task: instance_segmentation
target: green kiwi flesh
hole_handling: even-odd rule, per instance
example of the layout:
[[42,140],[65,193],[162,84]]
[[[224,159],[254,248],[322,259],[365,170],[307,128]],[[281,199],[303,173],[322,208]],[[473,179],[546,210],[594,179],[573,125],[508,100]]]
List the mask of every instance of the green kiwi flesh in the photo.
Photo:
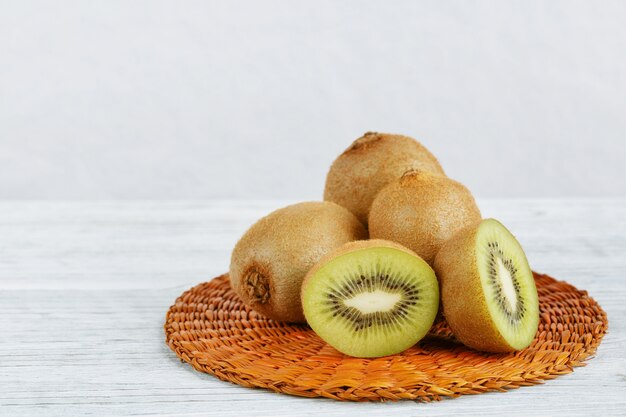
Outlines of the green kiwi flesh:
[[349,243],[326,257],[311,270],[304,281],[302,291],[302,305],[307,322],[322,339],[342,353],[357,357],[379,357],[401,352],[412,346],[425,336],[437,315],[439,300],[439,286],[434,272],[427,263],[409,250],[391,242],[375,240]]

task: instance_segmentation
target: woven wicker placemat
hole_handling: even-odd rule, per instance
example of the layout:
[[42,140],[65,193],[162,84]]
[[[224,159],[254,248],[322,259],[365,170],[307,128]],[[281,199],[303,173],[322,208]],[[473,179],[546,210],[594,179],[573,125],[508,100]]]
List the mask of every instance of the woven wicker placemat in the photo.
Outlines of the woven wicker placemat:
[[426,401],[496,390],[500,391],[538,383],[571,372],[573,367],[583,365],[582,361],[595,352],[608,326],[606,313],[586,292],[545,275],[535,274],[540,302],[541,318],[537,335],[531,346],[520,352],[505,354],[491,354],[472,350],[456,342],[445,322],[436,323],[428,337],[401,354],[373,359],[353,358],[339,353],[320,339],[308,326],[287,324],[266,319],[245,306],[230,288],[228,276],[224,275],[194,287],[182,294],[168,311],[164,325],[167,345],[183,360],[198,370],[246,387],[259,387],[294,395],[309,397],[326,397],[340,400],[371,401],[408,399]]

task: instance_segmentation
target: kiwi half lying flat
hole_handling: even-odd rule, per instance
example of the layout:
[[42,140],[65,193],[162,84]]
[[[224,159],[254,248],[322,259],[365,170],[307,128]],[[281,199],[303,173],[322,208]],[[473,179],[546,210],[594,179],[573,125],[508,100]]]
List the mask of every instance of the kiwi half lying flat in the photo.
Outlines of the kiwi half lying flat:
[[439,288],[435,274],[428,264],[410,250],[392,242],[381,240],[353,242],[343,245],[320,260],[305,277],[301,294],[304,313],[308,323],[321,338],[340,352],[357,357],[379,357],[401,352],[417,343],[429,330],[437,314],[439,301]]
[[530,345],[537,331],[539,319],[538,297],[533,275],[521,246],[512,234],[499,221],[492,219],[487,219],[478,224],[470,226],[462,230],[445,243],[435,258],[434,267],[441,282],[443,313],[455,336],[464,344],[475,349],[494,352],[503,352],[520,350]]

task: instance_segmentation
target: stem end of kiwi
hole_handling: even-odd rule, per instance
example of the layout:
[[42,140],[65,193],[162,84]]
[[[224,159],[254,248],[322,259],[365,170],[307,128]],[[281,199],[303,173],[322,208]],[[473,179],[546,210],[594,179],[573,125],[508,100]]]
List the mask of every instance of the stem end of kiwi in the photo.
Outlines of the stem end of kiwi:
[[264,304],[268,303],[271,297],[270,284],[270,280],[267,274],[260,268],[256,265],[252,265],[243,276],[243,290],[247,296],[250,303],[255,304]]

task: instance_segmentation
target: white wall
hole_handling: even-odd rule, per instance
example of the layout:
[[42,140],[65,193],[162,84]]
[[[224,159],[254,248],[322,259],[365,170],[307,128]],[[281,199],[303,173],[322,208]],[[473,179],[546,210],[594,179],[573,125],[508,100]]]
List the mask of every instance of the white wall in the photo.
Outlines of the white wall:
[[513,2],[317,1],[223,1],[201,2],[129,1],[36,2],[19,0],[0,4],[0,198],[88,199],[173,198],[320,198],[326,169],[337,154],[365,130],[402,132],[420,138],[440,159],[449,175],[467,184],[479,196],[626,196],[626,1],[517,1]]

